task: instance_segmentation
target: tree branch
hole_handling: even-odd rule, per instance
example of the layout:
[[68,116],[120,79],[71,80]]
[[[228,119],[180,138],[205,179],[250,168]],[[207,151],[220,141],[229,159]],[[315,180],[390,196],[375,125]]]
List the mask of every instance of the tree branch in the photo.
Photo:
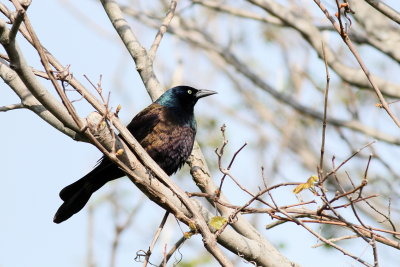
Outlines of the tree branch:
[[[321,10],[331,22],[334,27],[350,50],[356,59],[375,92],[382,106],[398,127],[400,127],[400,122],[393,112],[391,110],[376,82],[375,79],[367,68],[350,39],[346,32],[343,31],[343,28],[338,25],[334,18],[330,15],[328,11],[324,6],[319,0],[313,0],[318,5]],[[338,9],[340,14],[340,9],[339,5],[338,0],[337,1]],[[339,20],[341,24],[341,21],[339,16]]]
[[[148,92],[153,100],[159,96],[164,92],[155,75],[152,68],[152,61],[149,57],[147,52],[139,42],[128,24],[124,18],[121,10],[118,4],[112,0],[100,0],[111,22],[123,41],[135,62],[139,73],[143,81]],[[232,265],[217,246],[214,237],[209,230],[207,225],[203,219],[199,215],[197,210],[193,208],[189,199],[185,198],[180,194],[183,202],[193,214],[196,224],[203,237],[203,241],[206,248],[223,266],[230,266]],[[176,186],[168,179],[164,181],[175,191],[183,193],[180,188]],[[138,144],[128,143],[131,145],[135,152],[142,151],[144,152],[142,148]],[[123,132],[120,133],[125,137]],[[130,135],[130,133],[125,133]]]
[[365,0],[365,1],[377,10],[390,19],[398,24],[400,24],[400,14],[395,10],[383,2],[379,0]]
[[152,63],[145,48],[141,45],[139,41],[133,32],[130,26],[125,19],[119,6],[114,0],[101,0],[102,5],[108,16],[112,24],[116,30],[135,63],[136,63],[136,68],[150,96],[153,101],[159,97],[164,91],[161,85],[155,75],[152,68]]
[[16,103],[18,104],[12,104],[4,106],[0,106],[0,112],[4,112],[12,110],[27,108],[21,103]]
[[75,131],[67,127],[56,117],[41,104],[28,89],[15,71],[13,71],[3,59],[0,59],[0,76],[3,80],[17,95],[21,100],[22,105],[32,111],[42,119],[48,123],[56,129],[70,137],[75,140],[82,141],[88,141],[83,136],[79,134]]
[[8,39],[8,36],[10,36],[9,31],[6,26],[6,23],[2,20],[0,20],[0,42],[5,49],[10,59],[10,65],[17,73],[25,85],[28,89],[45,108],[51,113],[61,122],[68,128],[76,132],[80,131],[77,126],[71,117],[61,103],[48,92],[43,85],[38,82],[34,74],[31,69],[27,64],[20,50],[16,44],[14,39]]
[[149,51],[148,55],[151,62],[154,62],[155,57],[157,50],[164,35],[167,30],[170,23],[174,15],[177,4],[177,0],[172,0],[170,4],[169,10],[161,25],[157,34]]
[[[209,53],[211,58],[216,56],[221,59],[229,65],[232,65],[236,71],[240,73],[259,88],[272,96],[277,100],[291,107],[300,113],[308,116],[312,118],[317,119],[322,122],[323,120],[323,113],[304,105],[289,95],[282,93],[265,81],[258,75],[250,69],[246,63],[242,61],[226,47],[220,45],[210,36],[196,28],[192,25],[188,25],[189,22],[184,23],[179,17],[175,20],[175,24],[170,26],[170,31],[179,38],[195,46],[203,49]],[[359,132],[376,139],[393,144],[400,145],[400,138],[396,136],[385,133],[363,124],[357,120],[344,120],[335,118],[331,116],[327,118],[327,122],[333,126],[344,127]],[[145,15],[129,7],[124,7],[124,12],[140,20],[153,28],[159,27],[152,20],[148,20]],[[318,49],[322,51],[319,43]],[[327,51],[327,61],[328,59],[328,48]]]
[[[272,0],[248,0],[248,2],[252,3],[279,18],[288,26],[300,33],[304,38],[313,48],[317,52],[319,57],[323,58],[322,51],[320,45],[323,39],[318,29],[306,18],[296,16],[288,9]],[[339,61],[330,48],[326,46],[326,57],[329,65],[343,80],[357,87],[372,89],[371,84],[366,80],[363,72],[358,69],[352,68],[345,65]],[[370,75],[374,81],[376,81],[377,85],[385,96],[396,98],[400,98],[400,89],[398,85],[389,82],[374,75]],[[321,1],[315,0],[316,4]]]

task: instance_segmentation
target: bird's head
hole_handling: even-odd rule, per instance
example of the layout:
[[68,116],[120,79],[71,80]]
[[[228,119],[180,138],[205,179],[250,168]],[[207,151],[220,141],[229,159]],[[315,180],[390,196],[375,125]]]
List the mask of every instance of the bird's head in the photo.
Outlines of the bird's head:
[[198,89],[188,86],[177,86],[168,90],[156,100],[156,103],[167,107],[183,109],[189,111],[193,111],[194,106],[199,99],[217,93],[217,92],[210,90],[202,89]]

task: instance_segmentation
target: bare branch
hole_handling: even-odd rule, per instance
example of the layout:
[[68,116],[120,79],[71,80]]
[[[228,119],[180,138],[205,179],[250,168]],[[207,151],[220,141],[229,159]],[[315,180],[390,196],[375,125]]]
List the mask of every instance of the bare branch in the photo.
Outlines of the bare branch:
[[346,159],[337,167],[333,170],[324,176],[322,180],[319,181],[319,184],[321,184],[331,175],[335,173],[345,164],[364,149],[369,146],[370,146],[376,142],[377,141],[372,141],[368,143],[367,144],[360,148],[356,151],[350,156]]
[[[356,235],[347,235],[349,236],[344,236],[336,238],[326,239],[329,240],[331,242],[336,242],[344,240],[358,238],[358,236]],[[315,248],[320,247],[325,245],[325,243],[318,243],[320,244],[313,245],[312,248]]]
[[326,60],[324,44],[322,41],[322,45],[323,57],[325,63],[326,81],[326,85],[324,97],[324,113],[323,117],[322,136],[321,148],[320,159],[318,175],[320,180],[322,178],[323,170],[323,163],[325,147],[326,130],[327,122],[326,124],[327,117],[327,113],[328,97],[329,89],[330,77],[327,60]]
[[23,18],[25,11],[24,9],[20,9],[16,11],[18,12],[17,13],[13,22],[11,29],[9,33],[9,40],[15,40],[16,35],[23,20]]
[[[294,98],[281,92],[269,84],[254,72],[250,70],[248,66],[234,55],[229,48],[223,47],[216,43],[211,36],[205,34],[197,29],[190,29],[189,25],[182,25],[178,24],[184,22],[181,20],[176,20],[178,25],[171,25],[170,28],[171,32],[180,38],[207,51],[212,55],[217,55],[228,64],[231,65],[240,73],[262,90],[267,92],[279,101],[288,105],[300,113],[319,120],[323,122],[323,113],[317,111],[299,102]],[[376,139],[395,144],[400,144],[400,138],[388,134],[363,124],[356,120],[343,120],[332,117],[328,117],[327,122],[334,126],[344,127],[364,134]],[[157,27],[155,23],[150,23],[142,18],[144,15],[130,8],[126,7],[123,9],[130,14],[133,15],[147,23],[152,27]],[[346,75],[349,73],[346,69]],[[353,73],[351,77],[355,77]],[[319,48],[321,43],[319,43]]]
[[[399,236],[391,217],[397,218],[398,209],[389,202],[388,215],[381,199],[398,189],[381,187],[371,187],[368,182],[380,182],[387,169],[396,175],[396,170],[387,159],[379,160],[385,171],[370,165],[371,157],[359,152],[373,142],[359,149],[371,136],[399,145],[400,138],[383,133],[388,129],[366,120],[363,112],[372,110],[372,105],[362,106],[359,98],[352,85],[368,84],[362,69],[347,67],[346,57],[338,57],[336,53],[343,45],[330,42],[326,47],[320,48],[323,30],[337,31],[344,40],[352,37],[348,31],[352,22],[348,14],[351,0],[336,1],[338,10],[336,26],[315,26],[314,13],[308,13],[309,6],[302,6],[296,11],[289,3],[284,6],[272,0],[249,0],[245,3],[217,4],[207,0],[194,0],[187,8],[210,7],[214,12],[204,12],[204,22],[193,19],[193,14],[204,9],[175,13],[177,0],[163,0],[164,9],[170,2],[169,11],[161,20],[158,11],[134,11],[134,17],[159,31],[149,50],[144,48],[123,17],[119,3],[114,0],[102,0],[103,7],[134,60],[141,78],[153,101],[163,90],[152,68],[158,48],[167,29],[194,49],[199,48],[209,56],[208,66],[219,68],[233,85],[235,96],[239,95],[243,109],[221,108],[239,121],[245,116],[244,124],[256,132],[260,157],[258,164],[263,165],[270,153],[269,138],[278,136],[279,152],[274,151],[271,171],[262,169],[258,191],[235,175],[230,169],[243,145],[233,156],[227,168],[223,167],[222,158],[227,138],[218,152],[218,166],[223,174],[219,190],[213,180],[197,143],[188,162],[193,179],[203,193],[186,193],[172,181],[146,153],[118,118],[118,109],[114,112],[110,109],[109,96],[102,94],[101,81],[93,86],[100,96],[92,96],[70,73],[69,66],[64,67],[43,47],[35,33],[25,12],[17,0],[12,0],[18,12],[12,13],[0,2],[0,11],[12,22],[10,28],[0,19],[0,41],[8,55],[0,55],[0,75],[21,98],[21,104],[0,107],[0,111],[26,107],[32,110],[70,136],[76,136],[93,144],[116,164],[148,197],[188,226],[191,234],[201,233],[205,247],[222,266],[233,266],[218,244],[255,265],[298,266],[282,256],[244,217],[248,215],[264,214],[272,219],[271,228],[289,222],[304,228],[320,240],[366,266],[373,266],[361,256],[345,249],[336,241],[351,239],[355,242],[367,242],[373,265],[378,266],[378,243],[400,249],[400,243],[393,240]],[[286,39],[269,35],[281,29],[263,24],[266,39],[273,38],[282,50],[285,85],[271,86],[263,72],[270,67],[262,61],[262,68],[252,69],[251,59],[243,58],[238,49],[243,47],[241,38],[251,36],[237,28],[233,34],[218,36],[204,27],[212,19],[219,20],[218,12],[291,28],[311,45],[300,48],[307,52],[315,50],[325,63],[326,83],[324,100],[305,102],[304,96],[312,92],[322,96],[324,91],[319,78],[313,77],[306,68],[320,61],[314,58],[300,67]],[[300,161],[292,163],[312,172],[318,167],[319,183],[308,185],[316,200],[305,201],[298,195],[298,202],[289,202],[285,199],[274,199],[273,195],[280,190],[290,191],[286,186],[309,184],[291,182],[269,185],[272,179],[287,175],[279,155],[286,156],[287,151]],[[14,40],[18,30],[38,52],[45,71],[35,70],[26,64]],[[85,120],[80,119],[66,93],[72,89],[64,87],[68,83],[100,113],[92,114]],[[53,103],[63,111],[56,116],[51,105],[51,96],[39,95],[39,88],[48,93],[43,86],[33,87],[29,78],[32,74],[51,80],[62,100]],[[339,136],[340,145],[351,151],[349,156],[336,166],[334,156],[331,168],[324,164],[324,156],[338,151],[329,151],[328,140],[332,135]],[[222,181],[226,176],[230,177],[241,191],[250,196],[245,203],[231,204],[222,193]],[[397,108],[396,100],[386,103],[383,96],[399,96],[398,86],[378,79],[376,90],[379,99],[383,100],[381,107]],[[329,239],[314,231],[310,224],[327,225],[349,231],[357,235]],[[219,230],[214,229],[207,224],[213,214],[193,196],[207,199],[227,221]],[[343,95],[335,92],[334,101],[342,97],[339,108],[328,102],[330,82],[329,67],[340,76],[339,87],[344,87]],[[375,29],[369,30],[361,23],[357,13],[355,25],[357,38],[366,33],[365,43],[381,42],[381,46],[371,45],[379,49],[384,43]],[[112,247],[111,265],[114,265],[121,230],[129,224],[131,216],[122,224],[115,220],[115,237]],[[373,217],[377,223],[387,222],[384,229],[370,226],[360,212],[376,213],[384,217]],[[144,265],[148,264],[151,253],[166,219],[166,214],[147,251],[143,251]],[[166,245],[162,265],[166,265],[169,256],[186,240],[182,237],[168,254]],[[318,165],[318,145],[314,142],[321,137],[314,121],[322,122],[322,139]],[[368,159],[367,167],[359,172],[357,159]],[[251,11],[238,8],[252,3]],[[328,115],[328,104],[334,116]],[[370,148],[374,154],[382,150]],[[384,19],[386,24],[393,26],[391,21]],[[36,103],[37,107],[31,107],[29,103]],[[259,13],[268,12],[264,18]],[[347,169],[340,173],[346,163]],[[335,113],[341,109],[346,113]],[[269,175],[267,184],[265,174]],[[391,181],[385,180],[389,187]]]
[[[55,116],[42,105],[28,89],[15,71],[12,70],[4,60],[0,60],[0,76],[10,87],[18,96],[21,100],[21,103],[27,108],[32,111],[45,121],[56,129],[70,137],[75,140],[83,141],[87,140],[83,136],[79,134],[75,131],[67,127]],[[59,108],[62,109],[62,106]]]
[[[320,45],[322,40],[322,37],[318,28],[313,25],[307,18],[297,16],[288,9],[272,0],[247,0],[256,5],[282,20],[287,25],[297,31],[304,36],[304,38],[313,48],[322,59],[322,53]],[[344,81],[361,88],[371,88],[372,84],[365,79],[365,74],[358,70],[359,69],[352,68],[340,62],[334,54],[332,50],[326,47],[326,57],[329,65]],[[381,78],[371,75],[370,74],[372,80],[377,82],[377,87],[379,87],[383,94],[389,97],[399,98],[400,96],[397,91],[399,86],[392,84]],[[335,29],[340,33],[340,28],[335,21]],[[332,16],[330,19],[333,24],[334,20]],[[320,0],[315,0],[318,5]]]
[[395,10],[383,2],[379,0],[365,0],[365,1],[377,10],[395,22],[399,24],[400,24],[400,14]]
[[118,4],[113,0],[100,0],[111,22],[124,43],[129,52],[136,64],[136,67],[149,94],[153,100],[157,99],[164,91],[162,87],[154,74],[152,67],[152,62],[149,57],[147,52],[143,46],[140,43],[127,22],[124,18],[121,10]]
[[174,16],[175,10],[177,5],[177,1],[175,0],[171,0],[169,10],[166,16],[162,22],[162,23],[150,49],[148,53],[149,58],[151,62],[154,62],[154,60],[156,53],[164,34],[165,34],[171,21]]
[[344,254],[350,257],[366,266],[371,267],[372,267],[370,264],[358,257],[352,254],[348,251],[339,246],[334,243],[323,237],[319,234],[317,233],[298,219],[291,216],[286,212],[282,210],[279,210],[279,208],[277,207],[280,212],[282,212],[286,217],[290,218],[294,222],[301,225],[304,228],[320,240],[325,243],[340,251]]
[[171,248],[167,254],[163,257],[163,261],[157,266],[162,267],[164,267],[171,257],[176,251],[177,250],[181,247],[183,243],[187,240],[185,236],[182,236]]
[[5,112],[7,111],[19,109],[26,108],[22,103],[16,103],[18,104],[14,104],[3,106],[0,107],[0,112]]
[[147,266],[148,263],[153,250],[155,245],[162,230],[163,229],[169,215],[169,213],[170,212],[166,211],[160,224],[157,230],[149,247],[146,253],[145,259],[143,265],[143,267]]
[[[369,71],[361,58],[358,52],[351,41],[348,35],[343,31],[343,27],[338,25],[334,18],[330,15],[328,11],[324,6],[319,0],[314,0],[314,1],[331,22],[335,29],[341,36],[343,40],[350,50],[356,59],[365,74],[376,94],[382,106],[398,127],[400,127],[400,122],[391,110],[385,99],[374,78]],[[339,4],[338,0],[336,0],[339,10],[340,10]],[[341,24],[341,20],[339,17],[339,21]]]
[[[151,95],[152,99],[161,94],[160,86],[155,82],[156,80],[151,68],[146,69],[147,73],[143,70],[143,66],[148,66],[149,61],[144,49],[138,42],[138,41],[131,31],[123,17],[119,6],[113,1],[107,1],[103,0],[102,3],[114,26],[116,28],[128,49],[129,50],[133,49],[137,51],[132,51],[131,54],[135,60],[139,72],[145,84],[148,91],[155,91],[149,95]],[[197,143],[195,143],[191,158],[188,161],[192,169],[195,166],[198,171],[193,177],[202,181],[208,181],[204,184],[210,184],[207,167],[204,160],[200,162],[196,160],[204,157],[198,147]],[[241,227],[242,231],[254,237],[263,247],[274,250],[272,246],[260,237],[253,227]],[[278,261],[288,263],[288,261],[283,257]],[[130,36],[130,42],[123,40],[128,36]],[[246,253],[242,253],[247,257],[251,256]],[[272,260],[271,258],[265,260],[268,262]],[[251,224],[245,223],[241,223],[248,226]],[[225,243],[223,239],[219,242]],[[212,188],[216,189],[214,184]],[[196,158],[195,162],[191,161]],[[195,172],[191,171],[192,175]]]
[[[24,14],[23,20],[26,27],[33,41],[33,45],[39,54],[39,56],[47,74],[56,90],[69,114],[73,119],[75,123],[81,131],[85,126],[81,119],[78,115],[74,107],[67,97],[64,90],[62,89],[55,76],[52,70],[48,59],[43,47],[40,42],[32,26],[28,17]],[[69,75],[67,72],[66,77]]]
[[263,16],[258,14],[254,12],[250,12],[246,10],[237,8],[230,7],[230,6],[219,3],[212,1],[196,0],[192,0],[193,3],[197,4],[219,11],[239,17],[249,19],[255,20],[270,24],[279,26],[283,26],[284,25],[281,20],[275,17],[270,16],[270,17]]
[[9,36],[9,32],[4,21],[0,19],[0,42],[5,49],[10,59],[10,65],[17,73],[25,85],[29,90],[44,107],[48,110],[60,121],[65,124],[65,126],[77,132],[79,131],[77,126],[67,111],[37,80],[34,74],[31,69],[27,64],[21,52],[14,41],[7,42],[7,36]]

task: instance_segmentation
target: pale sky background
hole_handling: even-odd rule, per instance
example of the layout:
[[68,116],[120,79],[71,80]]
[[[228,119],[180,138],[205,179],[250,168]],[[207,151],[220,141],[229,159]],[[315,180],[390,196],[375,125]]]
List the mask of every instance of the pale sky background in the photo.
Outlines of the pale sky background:
[[[61,203],[58,194],[63,187],[73,182],[91,170],[101,154],[90,144],[76,142],[55,130],[30,111],[17,110],[0,114],[0,145],[1,149],[0,158],[0,267],[51,267],[86,266],[87,238],[87,207],[67,221],[58,225],[52,222],[53,215]],[[112,91],[112,106],[122,105],[120,116],[126,123],[139,111],[151,102],[130,58],[118,38],[100,4],[95,1],[80,1],[74,5],[96,22],[106,34],[102,35],[73,15],[60,1],[44,0],[34,0],[28,12],[32,23],[44,46],[65,65],[70,63],[73,75],[90,88],[82,75],[87,74],[95,83],[101,73],[103,77],[103,89]],[[261,224],[258,229],[275,245],[282,245],[281,252],[290,259],[305,266],[360,266],[356,262],[332,250],[311,248],[317,241],[303,229],[292,224],[266,231]],[[96,267],[109,266],[110,249],[113,236],[112,215],[108,203],[101,202],[101,197],[113,187],[126,198],[127,207],[133,207],[142,194],[126,178],[104,188],[90,200],[91,204],[98,202],[99,207],[95,213],[95,241],[94,248]],[[140,209],[133,227],[123,237],[117,260],[117,266],[142,266],[134,261],[136,251],[147,248],[164,212],[151,202]],[[241,130],[231,118],[217,118],[218,124],[214,131],[219,133],[219,125],[227,123],[232,151],[247,141],[251,143],[252,133],[231,134]],[[173,243],[181,236],[174,219],[170,217],[167,229],[161,239],[162,246],[156,247],[153,257],[158,260],[164,242]],[[180,250],[186,260],[205,251],[200,242],[199,236],[195,236]],[[244,151],[241,155],[243,162],[233,168],[238,177],[260,176],[258,170],[247,170],[245,160],[254,160],[254,154]],[[0,105],[17,103],[18,99],[5,83],[0,81]],[[395,259],[399,259],[398,251],[389,249],[380,251],[381,266],[394,266]],[[219,92],[213,99],[231,101],[229,85],[219,81],[214,88],[208,88]],[[20,38],[18,43],[32,66],[39,66],[37,54]],[[200,64],[199,69],[184,73],[184,83],[201,87],[202,82],[196,72],[205,67]],[[210,100],[204,99],[196,106],[196,113],[215,117]],[[162,43],[157,57],[170,57],[168,49],[174,45],[174,40],[167,36]],[[145,32],[143,28],[135,32],[146,45],[153,39],[154,32]],[[362,256],[370,254],[370,249],[365,243],[365,247],[351,248],[354,253]],[[183,188],[195,190],[191,178],[178,181]],[[159,70],[173,66],[157,66],[159,79],[165,84],[169,78]],[[78,104],[80,113],[83,117],[92,110],[86,105]],[[292,174],[304,177],[311,175],[293,169]],[[182,54],[182,58],[190,58],[194,55]],[[199,128],[199,134],[207,134]],[[265,214],[266,224],[269,220]],[[296,198],[282,194],[286,197]]]

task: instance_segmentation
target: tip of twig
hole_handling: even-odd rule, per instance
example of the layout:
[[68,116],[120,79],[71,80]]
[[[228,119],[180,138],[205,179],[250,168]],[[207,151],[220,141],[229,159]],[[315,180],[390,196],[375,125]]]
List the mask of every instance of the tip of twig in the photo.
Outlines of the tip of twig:
[[116,109],[115,114],[117,118],[120,111],[122,108],[121,104],[119,104]]
[[220,128],[221,131],[224,132],[226,128],[226,124],[224,123]]

